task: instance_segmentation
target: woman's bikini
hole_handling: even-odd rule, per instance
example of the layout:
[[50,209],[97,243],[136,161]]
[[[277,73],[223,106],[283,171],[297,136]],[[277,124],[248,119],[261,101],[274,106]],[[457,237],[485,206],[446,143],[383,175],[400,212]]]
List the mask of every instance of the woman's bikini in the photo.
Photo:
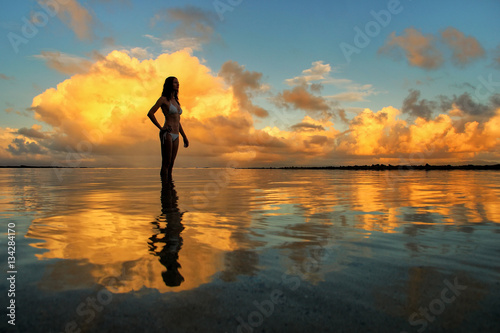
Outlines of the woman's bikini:
[[[172,142],[174,142],[179,136],[179,134],[171,133],[170,133],[166,130],[161,130],[160,132],[160,136],[162,144],[164,144],[166,139],[166,135],[169,134],[170,134],[172,138]],[[172,104],[174,103],[170,103],[169,109],[168,112],[170,114],[177,114],[181,115],[182,114],[182,110],[179,105],[179,109]]]

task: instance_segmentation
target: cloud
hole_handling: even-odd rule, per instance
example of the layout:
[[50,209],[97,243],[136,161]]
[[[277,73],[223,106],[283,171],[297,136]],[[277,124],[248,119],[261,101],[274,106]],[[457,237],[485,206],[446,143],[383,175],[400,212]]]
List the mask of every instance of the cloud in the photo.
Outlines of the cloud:
[[328,64],[323,64],[323,61],[317,61],[312,63],[313,67],[309,69],[304,70],[303,73],[305,75],[313,78],[316,77],[323,78],[325,74],[326,75],[332,71],[331,66]]
[[323,131],[324,129],[325,128],[321,125],[318,125],[306,122],[301,122],[291,126],[291,129],[294,131],[300,132],[301,131]]
[[103,45],[107,47],[111,47],[117,44],[114,37],[110,36],[108,37],[101,38],[103,39],[101,41],[102,45]]
[[498,125],[500,120],[500,113],[498,110],[496,115],[489,120],[482,126],[476,121],[466,122],[464,131],[458,131],[453,124],[453,120],[447,115],[440,114],[433,119],[428,121],[421,118],[417,119],[416,123],[410,126],[412,142],[410,146],[414,147],[415,151],[422,151],[422,146],[438,153],[474,153],[480,151],[494,151],[498,149],[499,142],[497,138],[499,129]]
[[338,109],[338,113],[340,118],[342,122],[347,124],[349,122],[346,116],[346,113],[345,109]]
[[473,99],[469,93],[466,92],[458,96],[454,95],[450,98],[446,96],[441,96],[440,98],[443,109],[448,109],[457,108],[462,112],[467,115],[484,117],[489,118],[495,114],[495,108],[499,106],[496,103],[497,99],[500,95],[498,94],[490,96],[491,105],[486,105],[479,102],[473,100]]
[[189,5],[184,8],[172,8],[167,10],[169,19],[179,22],[179,26],[175,29],[175,34],[180,37],[193,36],[198,36],[200,39],[208,41],[214,33],[214,28],[216,20],[216,17],[214,13]]
[[171,52],[188,48],[195,50],[200,50],[202,44],[208,43],[214,38],[219,38],[215,33],[215,23],[217,22],[215,13],[210,12],[194,6],[188,5],[183,8],[171,8],[158,11],[150,21],[152,26],[156,26],[158,22],[170,23],[174,22],[178,23],[174,31],[174,38],[170,38],[163,40],[149,35],[145,35],[163,46],[164,51]]
[[314,65],[310,68],[302,71],[302,75],[295,77],[291,79],[286,79],[285,81],[289,86],[302,85],[307,84],[313,81],[323,81],[327,79],[332,69],[329,64],[324,64],[323,61],[316,61],[311,64]]
[[449,27],[439,33],[439,36],[431,34],[423,34],[414,28],[406,28],[401,36],[396,36],[396,32],[392,32],[383,46],[379,48],[378,53],[391,56],[396,59],[400,59],[403,55],[411,66],[419,67],[429,70],[434,70],[440,68],[444,63],[443,51],[447,49],[452,50],[451,59],[451,63],[457,67],[462,68],[485,55],[485,51],[477,39],[471,36],[467,36],[462,32],[453,27]]
[[164,40],[155,36],[147,34],[143,36],[153,41],[156,44],[160,45],[164,53],[170,53],[182,50],[186,50],[190,52],[194,50],[197,51],[201,50],[201,46],[202,44],[198,38],[193,37],[189,37],[169,39]]
[[[198,63],[197,59],[184,52],[175,53],[171,55],[163,55],[153,61],[148,60],[140,61],[121,51],[114,51],[105,56],[98,57],[86,73],[75,75],[59,84],[56,88],[49,89],[34,98],[32,108],[35,112],[35,118],[56,128],[58,134],[68,138],[70,144],[75,144],[86,139],[85,131],[99,130],[103,141],[99,144],[103,146],[110,145],[125,146],[130,143],[146,139],[147,129],[145,115],[151,106],[161,93],[161,87],[166,76],[177,75],[180,80],[191,80],[199,82],[205,79],[208,69]],[[190,85],[186,85],[185,90],[189,90]],[[187,74],[180,74],[181,70]]]
[[472,122],[478,122],[479,126],[488,121],[491,117],[495,116],[496,112],[500,105],[500,94],[492,95],[488,104],[484,104],[474,100],[469,93],[466,92],[460,95],[447,96],[441,95],[435,100],[423,99],[419,98],[421,94],[419,90],[410,90],[408,95],[405,99],[401,110],[403,114],[407,114],[413,118],[422,118],[428,121],[440,112],[451,117],[454,127],[457,132],[463,132],[466,128],[466,124]]
[[411,89],[408,96],[404,99],[402,108],[402,112],[409,115],[413,117],[420,117],[426,119],[430,119],[434,110],[438,106],[436,102],[423,99],[419,100],[421,94],[419,90],[415,90]]
[[440,33],[445,44],[452,49],[453,53],[452,56],[452,60],[454,64],[460,67],[464,67],[465,65],[478,58],[484,56],[485,52],[481,45],[474,37],[468,36],[467,37],[461,32],[453,27],[449,27]]
[[255,115],[262,118],[268,116],[269,114],[266,110],[253,104],[250,99],[252,96],[252,92],[259,92],[262,88],[260,81],[262,77],[262,73],[246,71],[245,67],[233,61],[227,61],[222,66],[218,75],[224,79],[226,83],[230,84],[232,87],[235,95],[239,102],[241,108],[246,110]]
[[31,128],[24,128],[26,127],[21,128],[16,132],[28,138],[37,139],[42,139],[46,137],[46,135],[39,131],[41,128],[41,126],[37,125],[33,125],[33,127]]
[[272,137],[279,138],[284,145],[279,151],[274,151],[274,162],[280,162],[285,165],[297,165],[298,159],[305,165],[311,163],[325,163],[335,148],[335,138],[338,136],[339,132],[335,127],[333,122],[328,119],[315,119],[306,115],[300,123],[291,126],[291,131],[287,130],[283,130],[276,127],[266,127],[262,129]]
[[41,51],[41,55],[34,55],[33,57],[44,60],[48,67],[56,70],[61,73],[70,75],[78,73],[83,73],[87,71],[91,67],[92,63],[90,60],[76,56],[59,52],[60,51]]
[[442,111],[448,111],[448,113],[452,118],[455,129],[459,132],[465,131],[467,123],[472,122],[477,122],[480,129],[482,128],[483,124],[487,122],[496,115],[497,111],[500,107],[500,94],[497,94],[490,96],[489,101],[485,104],[475,100],[473,98],[468,92],[458,95],[453,95],[452,97],[444,96],[439,96]]
[[409,124],[405,121],[398,119],[400,111],[392,107],[387,107],[377,112],[366,109],[350,122],[349,131],[338,139],[337,152],[343,152],[349,155],[376,157],[381,160],[397,162],[404,159],[408,160],[408,156],[421,156],[412,162],[421,164],[432,159],[439,161],[457,161],[472,158],[479,152],[489,152],[493,158],[498,158],[498,150],[500,146],[498,135],[500,128],[500,109],[497,110],[494,116],[482,124],[477,121],[470,121],[466,123],[463,131],[458,131],[453,120],[448,114],[440,114],[431,119],[417,118],[413,124]]
[[437,47],[435,37],[429,34],[425,35],[413,28],[407,28],[401,36],[396,36],[395,32],[391,33],[386,42],[378,51],[379,54],[391,55],[397,58],[401,56],[401,52],[403,52],[409,64],[412,66],[428,69],[434,69],[439,68],[443,62],[442,52]]
[[314,145],[323,146],[329,143],[328,137],[321,135],[314,135],[304,142],[306,147],[308,148],[312,146],[310,145]]
[[[278,97],[285,108],[298,108],[306,113],[301,120],[285,128],[271,125],[258,129],[254,120],[257,108],[252,102],[253,96],[268,88],[262,81],[263,73],[246,70],[243,65],[229,60],[217,74],[187,50],[162,54],[155,58],[139,60],[128,52],[115,50],[105,55],[95,54],[88,70],[74,75],[34,97],[31,106],[35,120],[50,130],[44,131],[38,126],[17,129],[0,127],[0,159],[2,164],[20,163],[68,165],[68,159],[72,166],[140,166],[159,167],[161,162],[158,130],[145,115],[160,96],[165,77],[172,75],[178,77],[180,84],[180,100],[183,110],[182,125],[191,142],[189,149],[180,149],[177,166],[221,166],[306,165],[331,165],[335,160],[339,163],[397,161],[400,157],[414,153],[431,151],[426,157],[435,161],[470,161],[478,154],[498,160],[500,121],[500,96],[493,96],[483,113],[479,112],[483,107],[466,102],[463,96],[452,96],[443,102],[439,98],[432,114],[412,120],[399,119],[404,114],[424,112],[413,108],[415,105],[433,107],[429,102],[422,103],[419,92],[412,95],[404,113],[390,105],[377,111],[362,109],[352,120],[348,120],[342,108],[342,133],[330,117],[333,107],[331,101],[313,93],[304,86],[297,86],[282,92]],[[277,115],[273,112],[267,116],[266,123],[272,124]],[[157,111],[158,122],[163,123],[163,114]]]
[[[326,104],[336,105],[340,102],[353,102],[366,101],[365,97],[372,95],[377,93],[371,84],[358,84],[349,79],[341,78],[335,78],[331,77],[332,67],[322,61],[314,61],[311,68],[302,71],[302,75],[290,79],[286,79],[285,82],[292,87],[303,87],[300,89],[295,88],[283,92],[281,97],[278,97],[278,101],[281,99],[283,105],[283,96],[286,96],[290,101],[294,103],[296,107],[301,109],[310,110],[310,107],[303,108],[304,103],[300,103],[300,100],[305,101],[305,97],[309,100],[309,104],[316,104],[315,109],[319,109],[324,113],[330,107],[325,107]],[[323,89],[325,85],[333,85],[339,88],[347,90],[336,94],[322,97],[313,95],[306,91],[307,86],[313,93],[320,93]],[[301,97],[293,102],[294,95],[301,95]]]
[[349,87],[353,90],[349,91],[340,93],[333,95],[327,96],[327,97],[339,102],[353,102],[366,101],[365,97],[375,94],[375,92],[371,85],[367,85],[363,86],[355,86]]
[[92,16],[87,9],[86,9],[76,0],[66,0],[63,2],[56,1],[56,7],[53,1],[38,0],[38,4],[45,5],[52,11],[55,11],[60,20],[72,30],[80,40],[90,40],[93,38],[92,27],[94,21]]
[[498,45],[493,52],[493,62],[492,67],[499,69],[500,69],[500,45]]
[[297,86],[290,90],[285,90],[281,93],[275,98],[275,102],[279,105],[288,108],[292,107],[292,108],[304,110],[313,115],[331,116],[332,107],[331,102],[324,98],[323,97],[314,95],[307,90],[305,86]]
[[324,61],[314,61],[311,67],[302,71],[302,75],[290,79],[286,79],[285,82],[290,86],[310,86],[311,90],[318,91],[322,88],[323,84],[330,84],[338,86],[343,87],[350,85],[355,85],[352,80],[341,78],[335,78],[331,77],[330,73],[336,70],[331,68],[331,64],[324,64]]
[[0,79],[3,80],[13,80],[14,78],[15,77],[10,77],[5,75],[5,74],[0,73]]
[[366,109],[351,120],[349,126],[349,131],[343,136],[339,138],[337,150],[345,153],[349,155],[359,155],[363,156],[370,155],[382,155],[389,154],[392,149],[400,150],[399,144],[403,138],[407,135],[405,128],[406,122],[395,118],[401,112],[393,107],[387,107],[377,112]]
[[[46,155],[36,155],[35,163],[67,165],[69,157],[72,166],[160,166],[158,131],[145,115],[159,97],[165,77],[172,75],[177,76],[181,84],[180,101],[183,108],[182,123],[191,143],[189,150],[181,150],[176,165],[181,166],[223,166],[230,162],[243,166],[264,165],[271,163],[292,163],[302,156],[307,155],[303,160],[307,161],[315,156],[325,156],[324,151],[332,150],[334,138],[337,132],[331,122],[316,120],[306,116],[303,122],[317,127],[316,132],[292,132],[274,127],[256,128],[252,116],[258,112],[258,107],[251,103],[251,97],[268,87],[261,82],[261,73],[246,70],[243,66],[235,62],[227,62],[222,66],[219,74],[215,74],[196,57],[185,51],[163,54],[154,59],[139,60],[122,51],[114,51],[95,59],[87,72],[76,74],[34,97],[31,108],[36,120],[53,128],[48,132],[40,132],[40,128],[11,130],[0,141],[0,155],[3,162],[12,161],[23,151],[40,152],[48,151]],[[164,120],[160,111],[155,114],[161,124]]]
[[324,87],[321,83],[314,83],[310,85],[310,88],[312,92],[320,93],[321,91]]
[[42,154],[46,152],[42,147],[35,142],[30,142],[22,138],[17,138],[12,141],[12,143],[8,145],[7,151],[13,154],[14,155],[20,155],[29,154],[31,155]]
[[134,47],[129,50],[125,49],[121,50],[121,51],[126,53],[130,56],[136,58],[140,60],[150,59],[154,58],[153,54],[148,51],[148,48]]
[[[223,165],[230,159],[238,159],[242,152],[250,153],[254,162],[276,158],[276,152],[287,146],[280,139],[270,136],[267,132],[255,129],[252,114],[265,116],[268,112],[250,103],[250,96],[266,87],[260,82],[262,73],[248,71],[235,62],[228,62],[221,69],[220,75],[213,75],[211,69],[201,64],[200,60],[186,51],[163,54],[154,59],[140,60],[133,58],[126,51],[113,51],[106,55],[94,55],[94,61],[87,72],[76,74],[34,98],[31,108],[34,112],[35,119],[52,127],[53,131],[44,134],[43,138],[32,130],[23,128],[14,132],[34,140],[40,146],[50,151],[52,159],[64,165],[68,154],[75,152],[72,157],[78,158],[86,165],[121,165],[134,166],[157,165],[160,161],[158,131],[145,115],[159,97],[165,77],[172,75],[177,76],[181,84],[180,100],[184,110],[182,123],[191,143],[191,147],[183,152],[179,165],[199,165],[200,157],[205,165]],[[13,145],[12,134],[0,143],[3,148],[11,144],[13,148],[4,151],[2,155],[23,151],[18,140]],[[164,120],[160,111],[156,115],[161,124]]]

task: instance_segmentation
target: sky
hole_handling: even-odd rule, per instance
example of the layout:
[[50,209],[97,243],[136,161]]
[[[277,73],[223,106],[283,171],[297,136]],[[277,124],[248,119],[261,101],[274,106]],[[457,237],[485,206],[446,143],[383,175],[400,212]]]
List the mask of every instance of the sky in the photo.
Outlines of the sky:
[[[6,3],[0,14],[0,165],[50,165],[77,167],[159,167],[161,163],[158,130],[146,115],[160,96],[165,77],[176,76],[180,83],[181,123],[189,139],[190,148],[179,148],[176,167],[235,167],[361,165],[370,164],[500,164],[500,21],[500,1],[428,1],[410,0],[368,1],[299,1],[221,0],[199,1],[113,0],[28,0]],[[163,114],[156,112],[159,122],[163,123]]]

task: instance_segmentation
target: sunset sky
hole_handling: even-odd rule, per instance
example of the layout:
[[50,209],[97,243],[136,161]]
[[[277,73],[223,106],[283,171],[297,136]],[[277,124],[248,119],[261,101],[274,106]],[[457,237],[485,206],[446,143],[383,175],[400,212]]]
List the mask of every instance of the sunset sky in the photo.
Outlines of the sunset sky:
[[[46,165],[112,167],[160,167],[160,148],[158,130],[147,117],[147,112],[159,97],[165,77],[176,76],[180,83],[181,121],[191,145],[188,149],[180,148],[176,167],[233,166],[306,166],[372,164],[481,164],[500,163],[500,42],[499,1],[411,1],[286,1],[212,0],[208,1],[104,0],[32,0],[11,2],[0,13],[2,36],[0,43],[0,165]],[[164,118],[159,111],[156,116],[162,124]]]

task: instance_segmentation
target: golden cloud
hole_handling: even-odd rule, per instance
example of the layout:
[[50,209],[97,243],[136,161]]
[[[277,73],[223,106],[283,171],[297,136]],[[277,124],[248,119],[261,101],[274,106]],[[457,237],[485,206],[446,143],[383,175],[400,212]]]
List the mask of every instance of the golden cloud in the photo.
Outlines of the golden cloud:
[[470,36],[466,36],[461,32],[453,27],[449,27],[441,33],[441,35],[445,43],[451,48],[453,52],[452,59],[455,64],[459,66],[463,66],[476,58],[484,56],[485,52],[484,50],[476,38]]
[[42,0],[38,0],[39,4],[47,8],[49,12],[55,12],[60,20],[71,29],[72,29],[80,40],[87,39],[92,39],[92,24],[94,23],[92,15],[76,0],[54,1]]
[[[410,124],[401,119],[401,111],[390,106],[377,111],[366,109],[350,120],[344,117],[342,133],[328,117],[320,117],[330,107],[324,98],[312,94],[300,86],[283,92],[277,96],[308,113],[299,123],[285,125],[286,113],[280,119],[274,111],[261,121],[265,127],[258,129],[254,120],[259,107],[251,101],[252,93],[262,90],[261,73],[248,71],[235,62],[227,62],[220,73],[215,73],[189,52],[184,50],[140,61],[125,51],[115,51],[95,59],[86,72],[76,74],[33,98],[32,106],[35,119],[52,127],[48,132],[39,127],[15,129],[0,128],[0,156],[3,163],[25,161],[67,164],[69,158],[79,160],[70,166],[159,166],[161,161],[158,129],[148,120],[147,113],[159,97],[166,76],[174,75],[180,80],[180,101],[184,111],[181,121],[191,143],[188,150],[181,149],[176,166],[224,166],[232,162],[239,166],[286,165],[330,165],[335,161],[345,164],[362,159],[371,162],[396,159],[405,154],[433,150],[427,157],[447,159],[469,159],[479,152],[498,159],[500,116],[497,111],[490,116],[476,119],[468,118],[456,112],[455,107],[434,118],[418,118]],[[162,112],[156,112],[159,122],[163,122]]]
[[431,34],[423,34],[414,28],[409,28],[405,29],[403,34],[397,37],[395,32],[392,32],[383,46],[379,48],[378,53],[392,55],[398,58],[402,52],[410,65],[427,69],[438,69],[444,62],[442,50],[442,45],[452,50],[452,54],[451,59],[453,64],[459,67],[463,67],[477,58],[484,56],[485,52],[477,39],[471,36],[465,36],[464,33],[451,26],[442,31],[439,38]]
[[393,54],[399,50],[403,51],[410,65],[427,69],[434,69],[440,67],[443,61],[441,53],[435,44],[435,38],[431,35],[424,35],[419,31],[413,28],[406,28],[402,36],[396,36],[395,32],[392,32],[387,41],[386,44],[379,49],[379,53]]
[[46,61],[47,66],[58,71],[62,73],[71,75],[77,73],[85,73],[92,64],[90,60],[85,59],[61,53],[62,52],[41,51],[40,55],[35,55],[34,57],[42,59]]
[[[441,114],[430,120],[418,117],[413,124],[408,124],[404,121],[397,118],[401,111],[392,107],[387,107],[377,112],[366,109],[354,118],[350,123],[349,130],[346,135],[340,138],[337,151],[342,151],[348,154],[357,155],[387,157],[395,158],[418,153],[426,153],[422,156],[428,159],[433,158],[452,158],[457,159],[473,157],[477,152],[497,152],[500,147],[500,108],[489,120],[482,124],[477,121],[470,121],[465,124],[463,132],[458,130],[449,114]],[[425,163],[424,159],[419,163]]]

